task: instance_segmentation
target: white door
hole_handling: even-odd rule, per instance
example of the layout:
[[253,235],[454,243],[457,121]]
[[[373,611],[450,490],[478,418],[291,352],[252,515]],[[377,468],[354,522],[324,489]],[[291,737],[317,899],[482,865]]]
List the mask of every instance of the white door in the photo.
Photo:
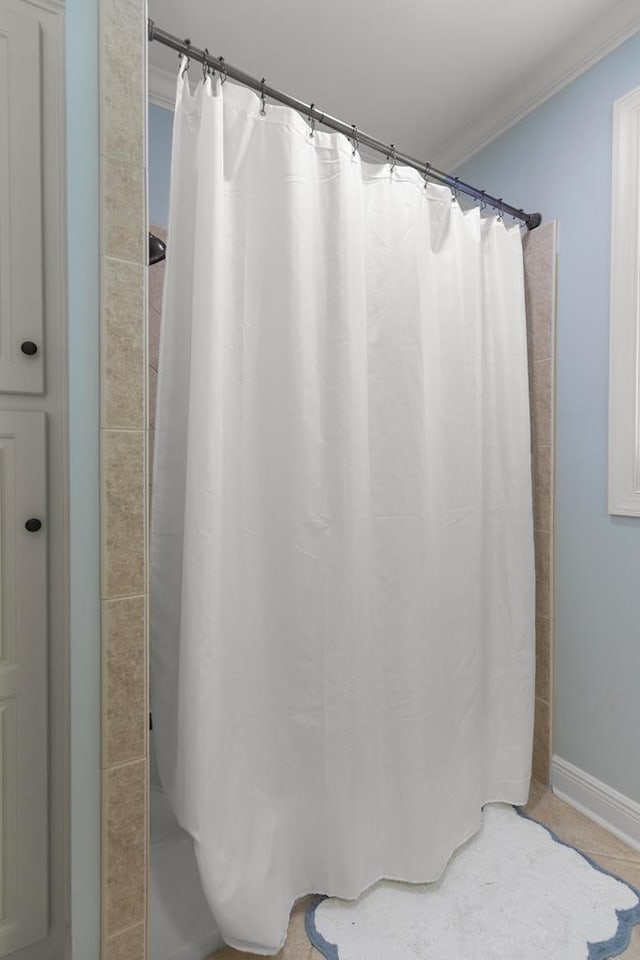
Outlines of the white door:
[[42,210],[41,32],[39,23],[18,0],[0,0],[0,392],[41,394],[44,387]]
[[45,937],[48,929],[47,784],[47,673],[46,460],[45,414],[37,412],[0,412],[0,957]]

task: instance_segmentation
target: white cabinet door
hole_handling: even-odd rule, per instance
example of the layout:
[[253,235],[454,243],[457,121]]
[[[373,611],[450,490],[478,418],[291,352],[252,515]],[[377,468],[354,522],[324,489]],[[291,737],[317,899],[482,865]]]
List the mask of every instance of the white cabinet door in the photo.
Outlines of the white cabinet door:
[[0,412],[0,957],[45,937],[48,929],[47,732],[47,598],[45,415],[38,412]]
[[40,26],[29,5],[17,0],[0,0],[0,392],[39,394],[44,389],[42,208],[41,75],[41,47]]

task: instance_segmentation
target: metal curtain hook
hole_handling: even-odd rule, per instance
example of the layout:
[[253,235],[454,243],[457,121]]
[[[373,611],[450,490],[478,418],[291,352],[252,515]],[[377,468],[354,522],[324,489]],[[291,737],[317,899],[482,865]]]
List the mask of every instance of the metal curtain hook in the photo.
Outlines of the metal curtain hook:
[[[497,220],[498,222],[502,222],[503,218],[503,210],[501,206],[499,206],[496,208],[498,211],[498,215]],[[502,204],[503,200],[503,198],[499,198],[498,203],[500,205]]]
[[390,173],[393,174],[396,164],[396,152],[394,144],[390,144],[390,153],[388,158],[390,159],[391,163]]
[[[188,52],[180,55],[183,65],[180,73],[181,79],[189,69],[191,61]],[[188,49],[192,43],[189,39],[185,39],[184,44]]]
[[481,190],[482,198],[480,202],[480,208],[481,212],[485,211],[487,207],[487,204],[485,198],[486,191],[485,190]]
[[313,115],[314,108],[315,104],[313,102],[310,106],[309,118],[310,126],[310,132],[309,134],[310,138],[313,138],[315,133],[316,123],[315,117]]
[[352,139],[352,157],[356,156],[358,145],[358,135],[357,126],[354,124],[352,127],[353,134]]
[[424,186],[426,190],[429,183],[429,173],[431,165],[429,162],[425,162],[425,166],[423,174],[424,182]]
[[459,193],[459,189],[458,184],[459,178],[457,177],[453,179],[455,180],[455,185],[451,188],[452,190],[451,202],[454,203],[458,200]]
[[261,90],[260,97],[261,103],[260,112],[259,110],[261,116],[266,116],[266,104],[264,88],[266,80],[263,76],[261,83]]
[[221,77],[221,84],[225,83],[227,79],[227,71],[224,57],[220,56],[218,59],[221,65],[221,69],[220,73]]
[[203,82],[205,82],[207,78],[210,74],[210,68],[207,62],[207,58],[209,54],[208,48],[204,48],[204,57],[202,63]]

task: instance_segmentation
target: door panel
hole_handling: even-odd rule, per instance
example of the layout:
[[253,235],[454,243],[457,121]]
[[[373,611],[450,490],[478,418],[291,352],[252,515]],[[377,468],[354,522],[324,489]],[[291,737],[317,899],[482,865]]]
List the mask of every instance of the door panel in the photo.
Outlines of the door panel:
[[0,0],[0,392],[39,394],[44,390],[42,188],[41,46],[40,25],[17,0]]
[[37,412],[0,412],[0,957],[45,937],[48,929],[47,780],[47,648],[46,461],[45,414]]

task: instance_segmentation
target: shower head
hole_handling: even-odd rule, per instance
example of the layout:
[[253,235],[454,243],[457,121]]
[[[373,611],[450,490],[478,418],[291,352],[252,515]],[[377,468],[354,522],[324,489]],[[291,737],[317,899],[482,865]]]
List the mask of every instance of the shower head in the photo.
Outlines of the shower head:
[[151,265],[163,261],[166,257],[166,244],[160,238],[149,232],[149,265]]

